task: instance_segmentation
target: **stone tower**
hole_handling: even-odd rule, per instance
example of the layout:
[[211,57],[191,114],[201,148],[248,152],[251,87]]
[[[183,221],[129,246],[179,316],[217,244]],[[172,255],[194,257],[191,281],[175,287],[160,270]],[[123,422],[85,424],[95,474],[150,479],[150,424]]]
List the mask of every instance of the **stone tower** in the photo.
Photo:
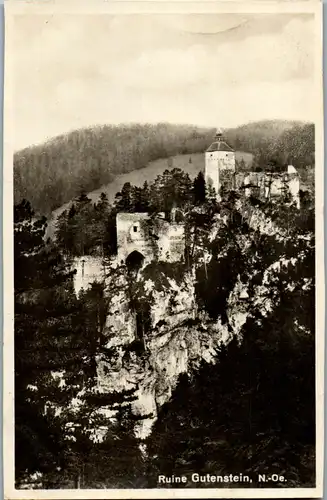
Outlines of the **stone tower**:
[[212,143],[205,153],[205,178],[207,186],[215,188],[216,196],[219,197],[222,188],[229,190],[234,187],[235,166],[235,152],[225,141],[221,131],[217,130],[215,137],[215,142]]

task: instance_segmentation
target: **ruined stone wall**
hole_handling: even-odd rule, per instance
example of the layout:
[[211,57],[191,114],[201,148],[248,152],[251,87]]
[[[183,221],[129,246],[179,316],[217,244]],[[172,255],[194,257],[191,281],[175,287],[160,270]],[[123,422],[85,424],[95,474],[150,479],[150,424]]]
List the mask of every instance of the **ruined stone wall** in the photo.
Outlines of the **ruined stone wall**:
[[146,234],[144,223],[148,218],[148,214],[138,213],[119,213],[116,220],[117,228],[117,260],[119,264],[125,263],[126,259],[131,252],[136,251],[140,252],[145,257],[145,264],[154,259],[154,251],[153,246]]
[[158,234],[159,238],[159,245],[161,249],[160,251],[159,258],[161,260],[170,262],[174,262],[182,260],[184,256],[185,246],[184,224],[167,224],[167,226]]
[[105,270],[102,259],[98,257],[88,256],[82,256],[74,259],[72,267],[76,272],[73,279],[74,285],[74,289],[77,296],[81,290],[85,290],[90,287],[91,283],[96,281],[100,283],[104,282]]
[[299,194],[300,186],[299,177],[296,171],[293,173],[289,173],[285,172],[281,173],[251,172],[238,172],[235,176],[235,188],[238,190],[244,190],[245,197],[252,195],[262,199],[275,198],[282,196],[285,191],[288,191],[291,195],[293,199],[299,207]]
[[171,262],[177,261],[183,258],[185,245],[184,238],[184,228],[183,224],[171,223],[163,219],[165,214],[159,214],[159,217],[152,219],[147,213],[119,213],[117,216],[117,260],[119,264],[124,263],[129,255],[134,251],[140,252],[144,257],[144,265],[156,259]]

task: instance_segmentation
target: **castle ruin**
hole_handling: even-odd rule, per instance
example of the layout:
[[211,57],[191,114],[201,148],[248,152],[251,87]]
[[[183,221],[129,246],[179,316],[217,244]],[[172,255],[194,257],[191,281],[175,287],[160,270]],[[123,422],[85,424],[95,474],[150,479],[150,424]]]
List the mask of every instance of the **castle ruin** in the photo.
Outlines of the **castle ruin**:
[[216,197],[219,201],[222,192],[233,190],[243,191],[243,194],[247,197],[253,196],[259,199],[266,200],[275,200],[279,198],[283,195],[289,194],[292,201],[294,201],[299,209],[300,203],[299,195],[300,187],[300,182],[298,173],[292,165],[288,165],[284,170],[280,172],[264,170],[265,171],[251,171],[249,172],[237,171],[236,164],[236,153],[226,142],[221,131],[217,130],[215,140],[209,147],[205,153],[205,178],[208,189],[213,188]]
[[[183,213],[178,209],[174,208],[169,214],[161,213],[157,214],[121,212],[116,215],[117,252],[116,265],[126,264],[129,269],[140,269],[155,260],[170,262],[177,262],[184,259],[185,251],[185,229],[183,219]],[[210,145],[204,155],[204,175],[209,195],[215,196],[219,200],[224,191],[236,190],[246,197],[252,196],[262,200],[277,200],[283,195],[288,194],[291,201],[295,202],[299,209],[300,203],[299,195],[300,189],[300,182],[298,173],[293,166],[289,164],[282,172],[264,171],[237,171],[236,162],[236,154],[233,148],[227,144],[221,131],[217,131],[214,142]],[[86,256],[75,260],[76,275],[74,280],[75,292],[88,288],[93,281],[104,281],[104,270],[99,257]]]
[[176,222],[176,213],[178,210],[174,209],[170,212],[170,216],[168,219],[163,212],[154,217],[147,213],[118,213],[116,221],[117,227],[117,260],[118,264],[126,264],[131,267],[141,267],[148,264],[155,259],[170,262],[176,262],[183,258],[185,249],[184,226],[182,221]]

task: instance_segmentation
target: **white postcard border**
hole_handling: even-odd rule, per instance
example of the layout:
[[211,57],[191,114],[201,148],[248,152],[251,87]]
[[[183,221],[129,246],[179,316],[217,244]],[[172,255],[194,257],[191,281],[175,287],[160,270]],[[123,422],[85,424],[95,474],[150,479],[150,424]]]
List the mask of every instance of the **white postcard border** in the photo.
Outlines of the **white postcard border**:
[[[324,311],[325,307],[324,252],[324,161],[322,47],[323,32],[322,25],[322,3],[315,0],[302,2],[276,1],[247,2],[230,0],[225,2],[207,1],[192,2],[184,1],[157,2],[152,0],[138,1],[60,1],[49,0],[29,1],[10,0],[5,3],[5,37],[4,134],[3,201],[3,237],[4,315],[3,364],[4,370],[3,429],[4,499],[61,499],[158,498],[318,498],[323,496],[324,420],[324,378],[325,324]],[[316,472],[317,483],[315,488],[248,488],[163,489],[53,490],[18,490],[14,488],[14,313],[13,286],[13,138],[14,134],[11,103],[13,97],[12,86],[11,49],[13,26],[13,16],[27,12],[31,14],[62,13],[77,13],[81,14],[102,13],[120,14],[139,13],[278,13],[314,13],[316,21],[316,59],[315,63],[316,89],[316,169],[315,173],[316,189],[316,377]]]

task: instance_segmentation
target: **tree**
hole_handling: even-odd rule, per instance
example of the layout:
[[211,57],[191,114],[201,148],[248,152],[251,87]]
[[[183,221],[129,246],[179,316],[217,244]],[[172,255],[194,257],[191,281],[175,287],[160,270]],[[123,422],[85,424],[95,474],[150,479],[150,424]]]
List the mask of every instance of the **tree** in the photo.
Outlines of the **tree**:
[[[24,201],[21,205],[15,206],[14,226],[15,244],[15,455],[16,486],[20,487],[31,482],[31,474],[36,472],[42,475],[42,484],[44,488],[80,487],[85,483],[84,470],[90,468],[89,457],[102,456],[92,437],[106,426],[109,437],[115,426],[103,412],[103,408],[116,411],[123,405],[128,406],[134,398],[133,391],[110,393],[103,391],[99,395],[96,390],[97,376],[97,360],[105,343],[103,333],[109,300],[101,285],[94,284],[91,289],[76,298],[73,288],[72,275],[57,247],[44,243],[45,219],[36,220],[29,203]],[[119,435],[114,434],[108,442],[114,448]]]
[[[25,200],[14,208],[14,263],[15,275],[14,279],[15,291],[15,429],[16,459],[15,470],[18,483],[24,479],[26,472],[46,472],[60,465],[60,452],[64,443],[57,422],[44,411],[45,396],[44,389],[49,383],[49,367],[56,369],[58,360],[47,358],[46,353],[51,344],[44,330],[45,323],[48,322],[47,330],[55,328],[58,318],[65,316],[65,308],[60,309],[53,293],[54,288],[65,286],[69,277],[61,260],[51,249],[45,249],[44,238],[46,223],[45,219],[36,219],[29,203]],[[53,311],[58,307],[55,315]]]
[[206,188],[204,176],[202,171],[200,171],[198,175],[193,182],[194,202],[196,204],[200,204],[204,203],[206,195]]
[[118,211],[127,212],[128,212],[132,210],[132,187],[130,183],[126,182],[123,187],[121,191],[122,192],[117,193],[116,197],[116,201],[115,205]]
[[145,181],[141,190],[140,203],[141,207],[141,211],[147,212],[149,210],[150,198],[150,193],[149,186],[147,181]]
[[246,164],[243,157],[242,157],[239,163],[239,170],[243,172],[246,171]]
[[108,199],[105,193],[101,193],[98,203],[93,205],[90,199],[84,196],[78,200],[71,207],[69,211],[65,211],[59,216],[57,221],[56,240],[58,246],[66,255],[77,256],[82,256],[86,254],[93,254],[101,256],[110,255],[116,252],[116,209],[110,206]]

